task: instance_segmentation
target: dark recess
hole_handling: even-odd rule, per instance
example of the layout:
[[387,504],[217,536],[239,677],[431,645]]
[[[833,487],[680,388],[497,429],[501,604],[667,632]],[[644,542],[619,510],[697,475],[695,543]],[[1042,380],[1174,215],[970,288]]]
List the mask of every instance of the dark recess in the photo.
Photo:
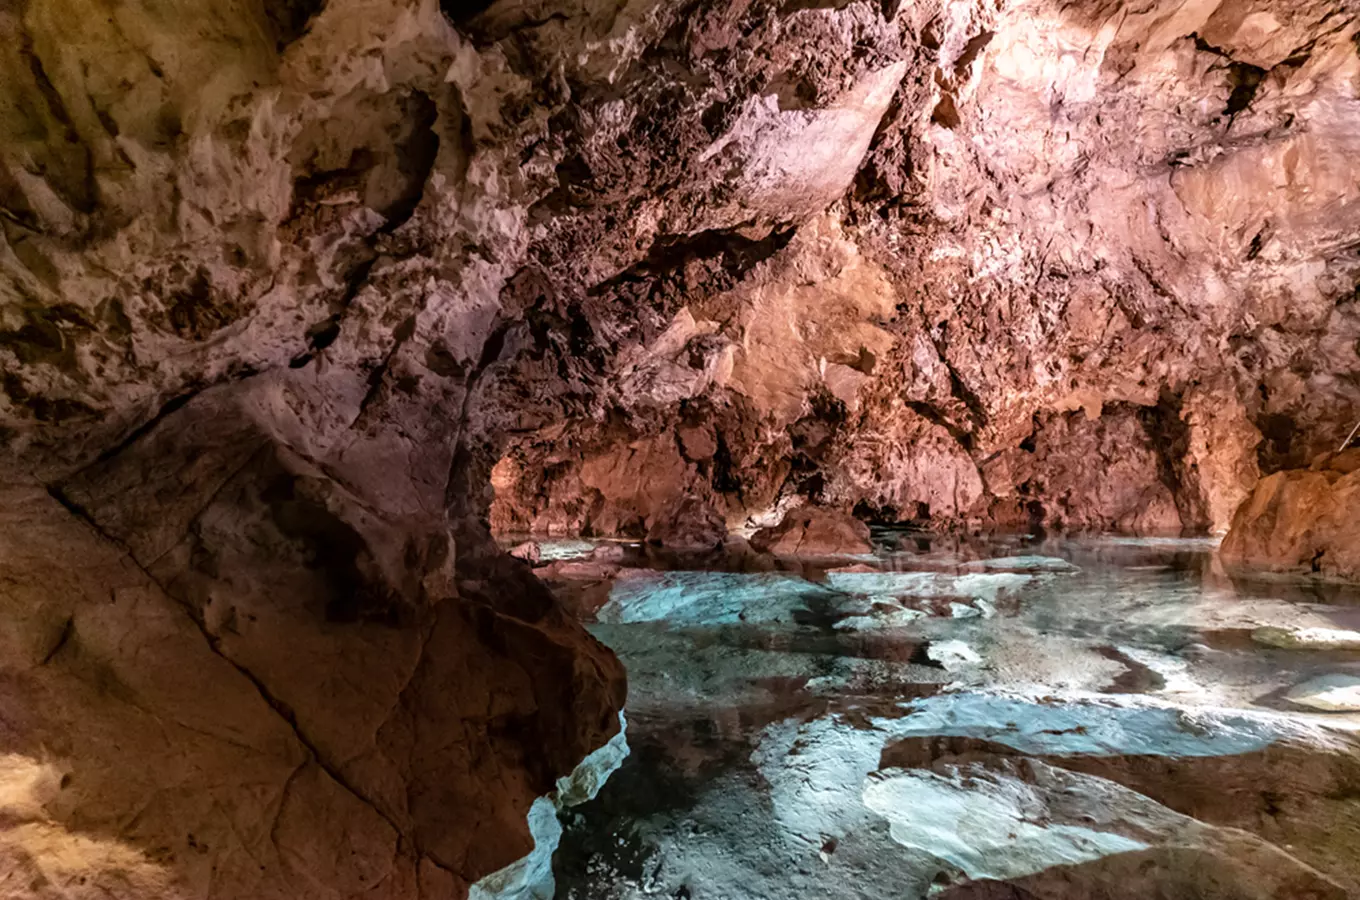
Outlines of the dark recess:
[[276,49],[280,51],[304,35],[307,31],[312,19],[321,11],[325,4],[324,0],[273,0],[265,4],[265,12],[275,39]]

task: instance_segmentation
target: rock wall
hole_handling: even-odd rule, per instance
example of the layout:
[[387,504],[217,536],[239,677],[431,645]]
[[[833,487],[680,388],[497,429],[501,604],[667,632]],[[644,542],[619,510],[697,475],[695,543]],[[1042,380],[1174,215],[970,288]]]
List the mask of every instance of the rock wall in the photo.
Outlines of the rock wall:
[[[576,90],[571,122],[588,122],[586,133],[554,130],[570,151],[558,174],[576,190],[546,218],[517,281],[538,308],[551,310],[502,405],[541,396],[554,412],[520,426],[500,464],[494,522],[506,530],[644,532],[671,494],[702,494],[725,506],[733,525],[806,500],[850,507],[882,520],[929,519],[936,527],[1037,525],[1159,532],[1222,531],[1260,474],[1298,465],[1337,443],[1360,413],[1355,384],[1360,317],[1355,301],[1355,10],[1338,3],[1108,3],[1084,12],[1046,2],[958,3],[812,8],[748,4],[678,21],[598,94]],[[819,214],[742,199],[790,194],[763,166],[772,134],[788,149],[781,176],[820,198],[827,167],[799,167],[849,103],[878,123],[858,171]],[[878,71],[898,79],[890,101],[870,107]]]
[[1222,544],[1222,559],[1230,566],[1246,569],[1294,573],[1315,573],[1323,577],[1353,581],[1360,580],[1360,462],[1360,447],[1320,457],[1307,469],[1280,471],[1261,480],[1233,517],[1232,528]]
[[[0,12],[0,459],[12,502],[5,505],[5,601],[15,614],[5,681],[30,719],[6,721],[4,752],[34,762],[33,790],[15,809],[31,833],[146,851],[162,895],[454,895],[528,848],[524,814],[537,796],[615,729],[623,675],[523,569],[489,543],[486,522],[498,529],[649,533],[669,509],[713,508],[729,523],[770,524],[784,509],[810,502],[856,509],[862,518],[927,520],[935,526],[1220,530],[1260,474],[1298,465],[1332,447],[1360,414],[1355,9],[1337,0],[1156,0],[1076,6],[1052,0],[435,2],[433,0],[84,1],[10,3]],[[204,783],[247,769],[231,752],[268,752],[262,782],[231,781],[213,797],[254,829],[215,835],[204,850],[197,783],[167,794],[161,776],[185,740],[177,732],[156,749],[117,737],[145,717],[212,735],[214,762],[184,763]],[[131,686],[140,665],[191,674],[209,709],[239,709],[240,726],[198,726],[186,699]],[[309,822],[353,822],[358,842],[311,847],[281,824],[259,830],[259,811],[300,807]],[[118,785],[65,794],[54,771],[121,773]],[[76,875],[36,875],[24,891],[74,890]],[[114,613],[125,580],[146,615]],[[110,735],[66,751],[56,737],[85,731]],[[89,881],[124,896],[155,895],[146,887]]]
[[[805,500],[860,508],[864,516],[935,523],[1221,531],[1259,474],[1302,464],[1337,442],[1359,413],[1355,268],[1355,11],[1335,0],[1109,3],[1082,12],[1047,0],[818,4],[648,2],[470,6],[378,0],[159,12],[88,14],[76,0],[5,13],[4,214],[1,440],[43,482],[80,468],[200,390],[260,378],[279,383],[293,435],[357,485],[395,455],[409,458],[403,509],[445,480],[463,425],[473,509],[490,502],[487,471],[498,462],[493,523],[500,529],[643,533],[681,495],[715,502],[735,524]],[[1074,469],[1029,447],[1072,445],[1075,426],[1096,456]]]

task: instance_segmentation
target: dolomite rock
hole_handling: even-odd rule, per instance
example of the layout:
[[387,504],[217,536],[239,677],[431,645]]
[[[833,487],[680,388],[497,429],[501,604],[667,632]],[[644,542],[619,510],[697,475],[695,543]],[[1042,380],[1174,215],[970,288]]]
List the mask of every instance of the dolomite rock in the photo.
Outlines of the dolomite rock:
[[537,565],[541,559],[541,548],[537,541],[526,541],[512,548],[508,551],[511,556],[521,560],[531,565]]
[[1309,628],[1288,628],[1264,627],[1252,631],[1252,639],[1258,643],[1268,646],[1284,649],[1301,650],[1360,650],[1360,632],[1342,629],[1317,627]]
[[871,552],[873,548],[868,527],[845,512],[822,508],[804,509],[790,511],[777,526],[756,532],[751,538],[752,548],[782,556],[824,556],[861,554]]
[[[1338,375],[1356,370],[1355,263],[1338,251],[1355,213],[1344,180],[1353,174],[1354,105],[1345,88],[1357,61],[1327,17],[1337,4],[1191,4],[1172,1],[1129,16],[1027,1],[996,12],[979,4],[900,4],[894,19],[908,47],[918,47],[841,206],[786,227],[696,231],[652,245],[643,259],[586,296],[555,286],[552,292],[624,358],[668,353],[677,309],[718,328],[693,342],[691,370],[698,379],[724,339],[731,372],[671,413],[657,408],[674,390],[638,395],[613,390],[628,372],[608,351],[584,368],[561,352],[561,386],[595,383],[607,397],[578,407],[579,429],[546,428],[511,440],[506,459],[533,475],[497,492],[495,509],[508,521],[612,525],[652,511],[661,498],[608,497],[598,520],[581,472],[641,441],[676,439],[692,468],[663,489],[672,496],[716,493],[730,517],[756,521],[789,500],[864,506],[878,518],[969,524],[1161,533],[1221,531],[1260,473],[1299,464],[1340,437],[1359,399]],[[758,26],[742,32],[741,13],[714,10],[660,52],[689,51],[679,64],[731,85],[733,59],[705,53],[716,44],[752,52],[744,76],[785,52]],[[649,231],[657,208],[633,179],[597,175],[627,170],[645,133],[621,153],[603,141],[586,141],[596,198],[576,221],[609,216]],[[747,100],[712,108],[678,99],[672,108],[680,159],[701,127],[748,129],[753,107]],[[821,73],[788,93],[796,74],[770,74],[782,110],[821,90]],[[791,17],[790,30],[858,22],[853,6]],[[733,169],[732,193],[744,197],[747,169]],[[635,86],[658,83],[644,66],[631,72]],[[553,247],[554,263],[578,265]]]
[[863,791],[864,806],[888,819],[894,842],[935,855],[970,881],[969,885],[941,892],[943,897],[964,898],[988,897],[987,882],[1008,882],[1020,896],[1053,898],[1178,895],[1279,900],[1287,897],[1340,898],[1346,895],[1341,886],[1265,842],[1241,832],[1204,826],[1110,780],[1070,772],[1035,761],[937,765],[932,769],[887,769],[871,775]]
[[[323,548],[315,533],[270,540],[271,556],[239,557],[239,547],[214,544],[208,531],[243,508],[221,505],[201,518],[201,568],[169,578],[166,563],[151,566],[73,515],[38,485],[6,484],[3,489],[4,673],[6,822],[0,841],[6,891],[16,897],[115,897],[139,900],[209,896],[280,898],[318,891],[373,897],[451,896],[530,849],[524,818],[532,801],[612,731],[609,720],[620,701],[621,675],[613,658],[553,611],[541,587],[512,602],[449,596],[384,622],[367,610],[334,605],[358,599],[333,593],[326,581],[344,584],[346,572],[287,567],[290,554]],[[278,520],[340,529],[341,520],[307,507],[298,481],[299,491],[273,508]],[[270,526],[237,518],[237,525],[263,543]],[[248,576],[272,590],[266,598],[232,578]],[[189,591],[190,577],[218,579],[208,590]],[[475,811],[484,824],[473,832],[461,825]],[[497,723],[520,722],[512,735]],[[525,617],[534,602],[542,614]]]
[[1285,699],[1293,703],[1325,712],[1360,712],[1360,677],[1353,675],[1340,673],[1321,676],[1295,686],[1285,693]]

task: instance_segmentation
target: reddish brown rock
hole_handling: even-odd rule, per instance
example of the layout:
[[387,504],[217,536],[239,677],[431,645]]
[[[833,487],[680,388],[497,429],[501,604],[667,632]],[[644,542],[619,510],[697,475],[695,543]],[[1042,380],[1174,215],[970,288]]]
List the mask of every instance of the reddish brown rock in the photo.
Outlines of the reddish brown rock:
[[781,556],[799,556],[812,557],[862,554],[873,550],[868,527],[847,513],[828,508],[803,508],[789,511],[777,526],[758,531],[750,539],[751,546],[758,550]]
[[1231,529],[1220,547],[1221,558],[1230,565],[1273,571],[1311,572],[1349,580],[1360,580],[1360,450],[1353,450],[1317,461],[1311,469],[1278,472],[1263,479],[1235,514]]
[[525,541],[508,550],[510,556],[521,560],[531,565],[536,565],[540,562],[541,556],[541,548],[537,541]]
[[[1343,438],[1360,407],[1360,265],[1348,236],[1360,231],[1356,24],[1338,0],[1123,4],[1021,3],[634,3],[458,4],[360,0],[242,6],[225,16],[210,3],[13,3],[0,17],[0,470],[62,500],[22,552],[26,602],[60,605],[66,559],[115,553],[147,592],[191,620],[164,631],[140,602],[109,625],[106,645],[75,644],[80,678],[24,671],[17,709],[49,696],[77,711],[22,733],[63,734],[82,769],[144,765],[113,747],[137,710],[90,711],[89,683],[138,700],[136,666],[175,671],[191,637],[267,696],[305,751],[263,754],[300,770],[280,788],[271,762],[253,800],[219,784],[239,829],[215,834],[199,865],[177,830],[184,801],[139,774],[24,820],[38,832],[75,822],[172,855],[201,896],[449,894],[523,848],[527,800],[609,733],[623,687],[619,669],[482,530],[647,535],[672,505],[693,497],[735,523],[785,508],[835,506],[952,528],[992,525],[1147,532],[1214,530],[1256,474],[1296,469]],[[1262,556],[1346,573],[1350,474],[1292,472],[1252,497],[1263,509],[1226,546],[1260,544]],[[770,543],[796,553],[868,548],[861,528],[842,518],[837,525],[789,524]],[[180,706],[154,698],[152,720],[203,725]],[[214,774],[237,764],[229,749],[183,766]],[[49,620],[24,613],[3,625],[52,637]],[[258,734],[243,726],[228,737],[258,751]],[[257,849],[268,877],[246,877]],[[239,701],[195,682],[229,709]]]
[[647,542],[666,549],[687,552],[710,551],[722,546],[727,536],[727,527],[724,517],[708,502],[694,498],[686,498],[667,507],[656,519],[647,533]]

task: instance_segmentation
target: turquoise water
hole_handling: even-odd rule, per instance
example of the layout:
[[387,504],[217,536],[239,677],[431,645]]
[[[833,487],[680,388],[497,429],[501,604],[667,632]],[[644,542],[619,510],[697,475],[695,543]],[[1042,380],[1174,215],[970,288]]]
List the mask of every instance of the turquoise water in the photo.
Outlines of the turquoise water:
[[1360,592],[1300,579],[1245,580],[1224,574],[1209,541],[1114,540],[965,542],[883,531],[876,556],[836,561],[651,560],[633,548],[620,570],[582,571],[555,580],[565,598],[594,597],[584,607],[593,633],[617,652],[629,670],[628,756],[594,799],[560,812],[563,834],[553,859],[556,896],[565,900],[657,897],[771,900],[796,896],[862,898],[1347,896],[1360,887],[1360,773],[1354,735],[1360,714],[1307,706],[1311,679],[1360,674],[1360,652],[1345,648],[1347,632],[1360,632]]

